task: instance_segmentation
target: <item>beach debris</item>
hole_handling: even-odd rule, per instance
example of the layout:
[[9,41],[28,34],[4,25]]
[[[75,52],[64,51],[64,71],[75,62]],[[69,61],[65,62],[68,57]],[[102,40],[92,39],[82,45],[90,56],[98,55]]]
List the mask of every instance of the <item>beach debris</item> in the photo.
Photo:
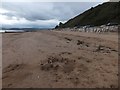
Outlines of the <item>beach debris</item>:
[[61,52],[61,54],[66,54],[71,55],[73,53],[69,52]]
[[57,70],[61,70],[65,73],[69,73],[73,71],[74,69],[74,67],[76,60],[72,60],[67,58],[64,58],[60,56],[59,57],[55,56],[56,57],[51,56],[47,58],[49,59],[46,60],[46,62],[42,63],[40,67],[42,68],[40,69],[46,71]]
[[118,51],[109,47],[106,47],[102,45],[98,45],[95,51],[96,52],[109,53],[112,51],[114,52],[118,52]]
[[39,75],[37,78],[39,79]]
[[76,40],[78,41],[77,44],[77,45],[81,45],[84,44],[84,41]]
[[89,47],[89,44],[84,42],[85,41],[77,40],[77,45],[79,45]]
[[73,40],[71,39],[70,39],[67,37],[65,37],[66,40],[71,41]]

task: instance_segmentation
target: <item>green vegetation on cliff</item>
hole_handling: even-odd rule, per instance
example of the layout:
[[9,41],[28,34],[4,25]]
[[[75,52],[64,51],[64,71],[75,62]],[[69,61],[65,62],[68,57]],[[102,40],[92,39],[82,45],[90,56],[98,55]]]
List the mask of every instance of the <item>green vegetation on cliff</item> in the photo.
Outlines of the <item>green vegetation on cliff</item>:
[[120,2],[108,2],[104,3],[95,7],[91,7],[90,9],[75,17],[69,20],[65,23],[64,24],[60,23],[57,27],[56,25],[56,28],[63,28],[72,27],[79,26],[92,25],[97,26],[109,23],[116,23],[120,24]]

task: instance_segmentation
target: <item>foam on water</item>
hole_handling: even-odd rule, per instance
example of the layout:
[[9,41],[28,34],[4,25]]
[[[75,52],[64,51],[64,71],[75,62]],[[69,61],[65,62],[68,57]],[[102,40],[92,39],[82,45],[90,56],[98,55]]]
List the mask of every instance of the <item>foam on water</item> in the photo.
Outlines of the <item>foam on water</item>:
[[24,32],[24,30],[0,30],[0,32]]

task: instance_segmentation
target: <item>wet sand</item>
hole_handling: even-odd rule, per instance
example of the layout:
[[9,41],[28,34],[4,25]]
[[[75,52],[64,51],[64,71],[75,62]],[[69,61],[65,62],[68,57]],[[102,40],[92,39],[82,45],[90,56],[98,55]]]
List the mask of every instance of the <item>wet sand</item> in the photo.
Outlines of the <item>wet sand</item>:
[[115,33],[100,34],[94,33],[72,32],[74,31],[49,31],[45,30],[47,31],[32,32],[16,33],[4,33],[2,36],[3,43],[2,51],[3,49],[2,57],[3,55],[2,65],[3,69],[2,74],[2,78],[3,88],[104,88],[114,88],[118,87],[118,35]]

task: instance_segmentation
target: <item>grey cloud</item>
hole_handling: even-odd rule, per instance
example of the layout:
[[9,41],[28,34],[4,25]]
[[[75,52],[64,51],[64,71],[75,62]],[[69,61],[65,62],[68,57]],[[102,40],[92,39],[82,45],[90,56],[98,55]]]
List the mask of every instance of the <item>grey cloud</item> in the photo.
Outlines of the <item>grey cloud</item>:
[[7,15],[20,16],[18,17],[23,17],[29,20],[44,20],[53,19],[55,18],[61,20],[66,20],[76,15],[81,13],[92,6],[96,5],[97,4],[99,3],[97,2],[80,2],[68,3],[70,2],[64,3],[49,3],[33,2],[35,3],[28,2],[24,3],[26,2],[21,3],[23,2],[20,3],[16,2],[17,3],[13,2],[11,3],[10,1],[9,3],[7,2],[5,3],[3,3],[3,8],[13,11],[15,12],[11,12],[11,13]]
[[[66,21],[71,18],[75,16],[92,7],[100,3],[98,2],[73,2],[75,3],[68,2],[64,3],[66,2],[61,3],[63,2],[56,3],[54,2],[55,3],[49,2],[51,3],[34,2],[3,2],[2,7],[3,8],[10,11],[10,12],[2,14],[5,15],[9,17],[13,17],[24,18],[29,21],[44,20],[51,20],[55,19],[59,21]],[[46,26],[52,27],[55,26],[55,22],[54,24],[48,24],[50,23],[46,24]],[[40,25],[36,25],[34,24],[31,26],[35,26],[37,27]],[[26,26],[28,26],[32,25],[30,24],[28,25]],[[45,27],[45,25],[43,26]]]

